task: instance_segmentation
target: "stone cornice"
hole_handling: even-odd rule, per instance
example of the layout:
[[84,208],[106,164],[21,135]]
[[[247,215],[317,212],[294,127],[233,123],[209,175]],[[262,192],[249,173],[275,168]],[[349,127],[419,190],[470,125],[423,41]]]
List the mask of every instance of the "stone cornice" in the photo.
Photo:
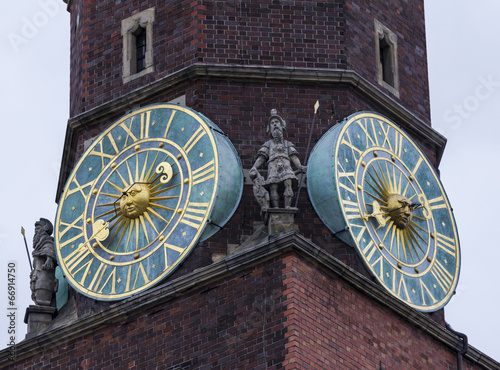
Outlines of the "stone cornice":
[[[69,341],[87,335],[105,326],[117,324],[164,303],[176,297],[187,294],[196,289],[201,289],[209,284],[234,275],[247,268],[264,262],[279,255],[292,252],[316,264],[318,268],[346,281],[370,299],[376,301],[425,333],[457,353],[462,349],[462,342],[458,337],[425,315],[413,309],[391,295],[382,288],[336,259],[325,251],[296,233],[292,233],[280,237],[272,241],[259,244],[211,265],[200,269],[159,286],[114,304],[105,310],[76,320],[40,334],[34,338],[26,340],[16,345],[17,359],[19,361],[68,342]],[[500,369],[500,363],[471,346],[464,358],[487,369]],[[0,364],[7,364],[10,353],[8,348],[0,351]]]
[[56,197],[57,202],[75,159],[77,134],[82,128],[91,126],[110,117],[121,116],[133,108],[171,89],[201,79],[265,82],[338,86],[348,86],[356,93],[368,99],[379,107],[378,111],[393,118],[407,131],[413,136],[427,142],[435,150],[438,164],[440,162],[446,143],[446,139],[422,120],[417,117],[391,97],[352,70],[299,68],[266,66],[249,66],[210,64],[193,64],[165,77],[74,117],[70,118],[68,122],[62,159],[58,187]]

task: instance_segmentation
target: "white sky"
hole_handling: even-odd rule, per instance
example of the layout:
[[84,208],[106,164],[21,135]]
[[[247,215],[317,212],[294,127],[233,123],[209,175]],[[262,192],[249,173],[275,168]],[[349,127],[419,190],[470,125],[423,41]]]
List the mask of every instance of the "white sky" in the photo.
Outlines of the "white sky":
[[[432,116],[432,126],[449,139],[440,168],[441,178],[453,207],[461,241],[462,261],[461,274],[457,292],[445,309],[446,319],[454,329],[468,335],[470,344],[495,359],[500,360],[499,276],[495,266],[500,262],[500,249],[495,234],[499,228],[496,213],[500,206],[500,197],[495,195],[500,175],[493,159],[500,155],[500,125],[495,121],[494,111],[500,101],[500,47],[499,43],[500,25],[497,18],[500,13],[500,2],[489,0],[429,0],[425,3]],[[69,17],[62,0],[17,0],[4,3],[0,25],[0,96],[2,140],[0,147],[0,191],[3,206],[0,219],[0,348],[7,347],[8,341],[7,263],[12,260],[16,265],[17,342],[24,338],[26,327],[23,321],[25,309],[30,303],[29,267],[20,229],[24,225],[30,250],[35,221],[41,217],[53,220],[56,212],[55,196],[69,107]]]

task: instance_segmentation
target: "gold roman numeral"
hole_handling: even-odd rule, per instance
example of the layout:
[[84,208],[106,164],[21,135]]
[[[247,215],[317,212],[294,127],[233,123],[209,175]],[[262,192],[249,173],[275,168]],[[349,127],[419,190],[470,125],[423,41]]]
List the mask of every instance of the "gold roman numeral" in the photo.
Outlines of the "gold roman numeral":
[[370,241],[367,245],[362,251],[367,261],[370,262],[370,261],[374,254],[377,250],[377,247],[373,241],[374,240],[370,240]]
[[[103,144],[102,141],[98,143],[90,153],[90,155],[94,155],[100,157],[102,166],[103,169],[105,165],[104,160],[106,158],[110,159],[111,161],[114,157],[114,155],[110,154],[104,152],[103,148]],[[101,150],[96,150],[96,148],[98,148]]]
[[453,277],[440,262],[441,261],[436,260],[431,270],[430,271],[431,273],[437,281],[439,285],[445,293],[449,292],[450,289],[453,281]]
[[198,229],[202,222],[207,211],[209,203],[200,203],[190,202],[187,207],[183,216],[181,222],[196,229]]
[[206,133],[201,125],[194,133],[186,143],[183,148],[186,153],[189,153],[191,150],[196,144]]
[[449,254],[454,258],[456,258],[456,243],[454,239],[439,233],[436,233],[436,243],[437,247],[441,248],[443,251]]
[[362,217],[359,210],[358,204],[355,202],[343,199],[342,200],[343,206],[346,216],[347,220],[357,219]]
[[[110,274],[108,276],[106,280],[99,291],[98,292],[98,293],[102,293],[104,289],[111,280],[111,289],[109,293],[110,294],[116,294],[116,267],[114,267]],[[96,290],[99,285],[101,279],[99,279],[99,281],[96,286]],[[102,274],[103,276],[104,274],[104,270]]]
[[[411,303],[411,301],[406,285],[404,277],[404,275],[396,271],[394,271],[393,276],[393,284],[392,291],[404,300]],[[397,291],[396,289],[397,286]],[[404,292],[404,297],[403,295]]]
[[177,246],[166,243],[164,243],[164,247],[165,265],[165,269],[169,267],[170,265],[168,262],[168,257],[167,255],[168,249],[175,251],[181,254],[185,251],[185,248],[177,247]]
[[144,139],[149,137],[149,133],[150,119],[151,111],[149,111],[141,113],[140,134],[140,139]]
[[[360,156],[361,156],[362,152],[361,150],[354,145],[353,145],[349,136],[349,132],[347,130],[346,132],[342,139],[341,144],[348,146],[351,149],[354,159],[357,161]],[[357,152],[358,157],[357,159],[355,152],[356,154]],[[347,141],[346,139],[347,137]]]
[[419,280],[421,289],[422,299],[423,305],[426,306],[427,304],[425,299],[425,295],[424,291],[425,291],[432,301],[432,304],[435,304],[437,301],[434,297],[431,292],[425,284],[420,278]]
[[127,134],[127,136],[125,140],[124,141],[124,146],[126,146],[129,144],[127,143],[129,138],[132,138],[133,142],[137,141],[138,140],[136,136],[133,134],[131,130],[133,122],[134,117],[132,117],[130,121],[130,126],[129,124],[128,128],[124,121],[119,125]]
[[93,181],[91,181],[82,185],[81,186],[75,176],[72,182],[76,187],[70,190],[68,188],[68,192],[66,194],[65,200],[71,195],[75,193],[80,192],[85,199],[89,193],[86,194],[83,190],[92,185]]
[[[433,199],[428,200],[428,204],[429,204],[431,210],[433,210],[447,208],[447,206],[443,197],[444,196],[440,196]],[[435,203],[437,204],[434,204]]]
[[374,133],[375,133],[375,129],[373,123],[373,119],[369,120],[365,118],[364,121],[364,125],[360,120],[356,121],[356,122],[363,131],[365,133],[366,139],[366,149],[367,149],[371,146],[379,146],[378,139],[376,135],[375,135],[373,139],[368,130],[369,126],[368,127],[368,122],[370,121]]
[[166,138],[172,122],[176,112],[178,111],[173,111],[172,110],[171,115],[167,124],[167,126],[165,130],[164,135],[163,137]]
[[193,183],[192,182],[193,186],[200,183],[204,182],[215,177],[215,167],[214,165],[215,161],[213,158],[211,161],[199,168],[194,171],[193,170],[193,175],[192,179]]
[[411,172],[411,173],[414,177],[415,175],[418,170],[420,166],[423,161],[423,158],[421,157],[419,157],[416,164],[414,168]]
[[[140,263],[139,261],[138,267],[134,281],[132,288],[132,289],[136,289],[137,280],[139,276],[139,272],[143,278],[144,282],[143,286],[144,285],[146,285],[150,281],[144,268],[141,261]],[[131,275],[132,265],[129,265],[129,269],[128,271],[125,292],[128,292],[130,289]]]
[[[61,220],[59,224],[59,240],[63,237],[65,233],[72,229],[76,229],[81,233],[77,236],[81,236],[83,232],[83,225],[81,226],[76,226],[76,225],[79,221],[83,220],[83,215],[82,213],[79,217],[74,220],[71,224],[67,223],[66,223]],[[66,228],[62,230],[61,229],[62,226],[66,226]]]
[[[84,264],[81,263],[88,257],[90,253],[89,249],[82,244],[78,248],[67,256],[63,258],[65,264],[69,273],[74,277],[75,277],[78,272],[85,268],[83,275],[79,283],[83,286],[87,276],[89,275],[89,270],[94,258],[92,258]],[[76,268],[79,266],[77,270]]]

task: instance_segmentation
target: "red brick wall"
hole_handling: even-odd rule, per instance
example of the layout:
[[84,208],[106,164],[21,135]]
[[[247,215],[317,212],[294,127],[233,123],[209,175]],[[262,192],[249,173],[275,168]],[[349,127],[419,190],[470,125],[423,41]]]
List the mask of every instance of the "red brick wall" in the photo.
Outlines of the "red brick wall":
[[[376,73],[374,19],[381,21],[398,35],[399,68],[401,85],[401,103],[417,114],[423,121],[430,122],[424,20],[422,1],[404,2],[371,1],[369,7],[359,7],[352,2],[334,1],[278,1],[274,0],[250,1],[179,0],[163,1],[124,0],[120,2],[107,2],[92,0],[73,0],[71,12],[71,33],[72,37],[71,60],[71,117],[114,99],[194,63],[210,63],[311,68],[353,69],[376,85]],[[153,31],[154,72],[123,85],[122,78],[122,49],[121,20],[153,6],[155,7],[155,19]],[[294,90],[294,99],[301,99],[300,91]],[[213,91],[223,99],[223,91]],[[279,95],[274,93],[274,99],[279,100]]]
[[424,6],[422,1],[376,0],[372,1],[346,1],[346,53],[348,57],[348,68],[356,71],[381,89],[386,90],[377,83],[377,74],[374,19],[376,19],[397,35],[398,65],[400,84],[400,102],[420,118],[430,124],[430,108],[427,63]]
[[[330,276],[323,270],[294,253],[287,253],[170,300],[144,311],[124,315],[121,321],[96,329],[92,333],[73,340],[60,339],[57,344],[48,346],[36,355],[12,365],[12,369],[125,369],[134,366],[138,368],[166,368],[183,365],[182,369],[195,369],[199,368],[228,369],[284,368],[289,369],[456,369],[456,353],[435,340],[422,330],[411,325],[401,316],[370,299],[337,276]],[[464,361],[464,369],[478,368]]]
[[[432,338],[420,329],[412,326],[399,316],[365,296],[341,279],[326,275],[311,262],[307,262],[295,255],[289,255],[284,258],[284,284],[286,325],[287,351],[284,364],[286,369],[382,369],[386,370],[415,369],[456,369],[457,360],[456,353]],[[475,368],[464,361],[464,369]]]
[[125,317],[121,321],[100,329],[79,339],[68,341],[61,340],[56,346],[44,349],[43,353],[19,363],[17,369],[126,369],[135,366],[140,369],[166,369],[174,366],[185,365],[181,369],[196,369],[201,367],[213,369],[236,369],[279,368],[285,357],[285,321],[282,288],[282,260],[275,259],[257,267],[249,269],[170,301],[133,316]]

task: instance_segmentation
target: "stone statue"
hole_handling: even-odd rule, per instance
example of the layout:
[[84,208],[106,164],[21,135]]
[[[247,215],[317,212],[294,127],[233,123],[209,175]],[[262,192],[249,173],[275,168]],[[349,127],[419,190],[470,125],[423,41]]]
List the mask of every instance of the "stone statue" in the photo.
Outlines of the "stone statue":
[[[284,139],[283,135],[286,130],[286,121],[273,109],[266,128],[266,133],[272,138],[264,143],[258,152],[256,162],[249,172],[250,176],[254,183],[254,191],[262,195],[255,196],[261,205],[263,213],[267,210],[265,196],[261,188],[265,186],[269,188],[270,192],[269,196],[272,208],[278,208],[280,197],[278,193],[278,188],[284,185],[284,204],[285,208],[291,208],[292,197],[294,196],[292,185],[298,182],[296,173],[306,172],[306,167],[301,165],[297,151],[292,143]],[[258,168],[262,166],[266,162],[268,171],[267,179],[262,182],[262,177],[258,172]],[[297,170],[294,172],[290,164],[293,164]]]
[[58,286],[58,281],[55,276],[55,269],[57,265],[57,261],[55,253],[54,240],[51,235],[53,231],[53,226],[51,222],[43,217],[35,223],[35,234],[33,240],[33,269],[30,275],[30,285],[32,293],[31,297],[36,305],[56,307],[55,296]]

